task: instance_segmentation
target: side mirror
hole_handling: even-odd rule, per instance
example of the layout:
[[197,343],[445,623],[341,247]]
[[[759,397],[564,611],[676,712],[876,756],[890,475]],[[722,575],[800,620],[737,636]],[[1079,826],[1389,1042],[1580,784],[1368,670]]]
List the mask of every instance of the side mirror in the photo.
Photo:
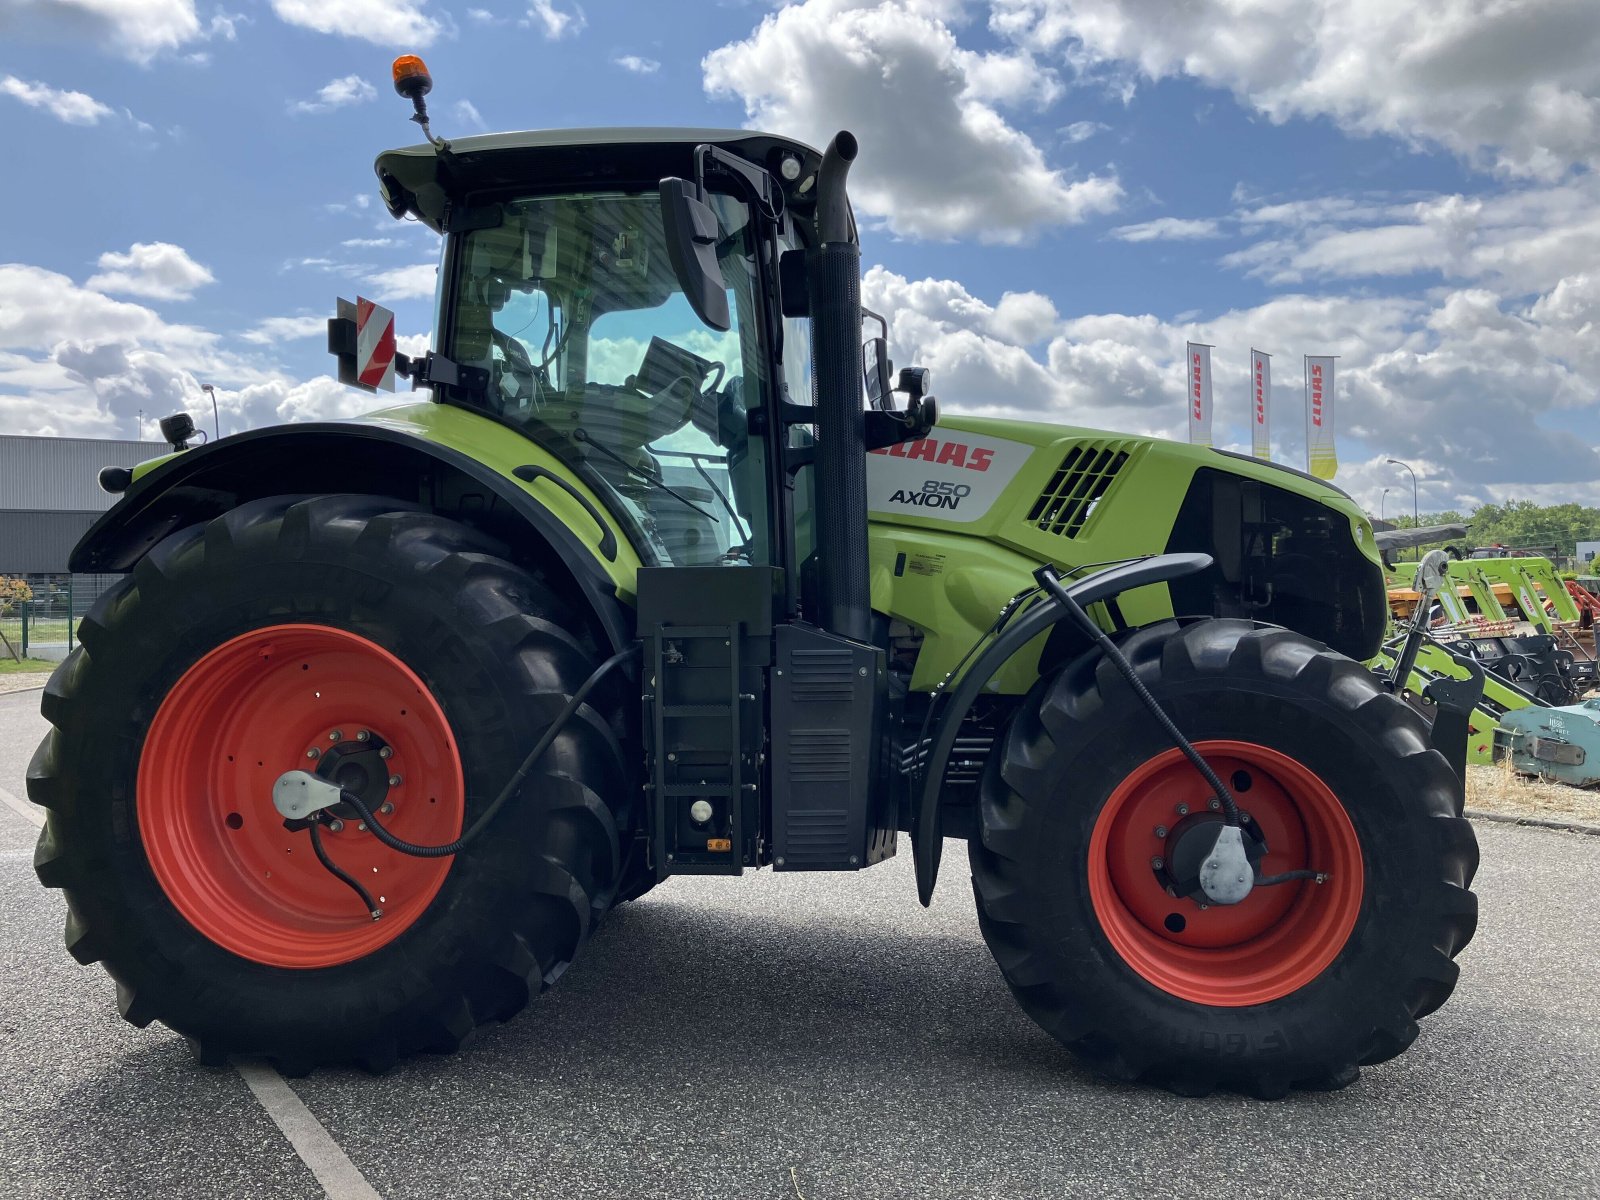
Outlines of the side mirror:
[[887,342],[883,337],[868,338],[863,344],[863,368],[866,394],[870,408],[881,411],[890,411],[894,407],[891,377],[892,365],[888,357]]
[[704,323],[720,332],[729,330],[731,322],[726,290],[716,252],[719,230],[716,215],[691,181],[674,177],[660,180],[660,194],[664,232],[669,258],[677,279],[691,307]]

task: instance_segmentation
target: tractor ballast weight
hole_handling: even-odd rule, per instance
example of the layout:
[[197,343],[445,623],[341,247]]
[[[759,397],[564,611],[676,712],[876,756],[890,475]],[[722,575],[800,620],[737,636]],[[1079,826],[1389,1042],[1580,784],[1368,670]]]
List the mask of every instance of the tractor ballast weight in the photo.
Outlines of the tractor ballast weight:
[[[1426,725],[1360,663],[1380,651],[1387,607],[1370,523],[1346,494],[1297,472],[1228,452],[1088,429],[936,415],[925,370],[902,369],[896,409],[880,332],[864,381],[859,243],[844,184],[856,141],[841,133],[826,152],[753,131],[621,129],[437,138],[378,157],[384,204],[445,238],[434,349],[396,370],[433,394],[352,421],[240,434],[136,468],[74,555],[74,569],[127,573],[83,623],[83,645],[53,678],[44,703],[53,727],[29,768],[29,796],[50,810],[36,862],[41,881],[67,891],[73,955],[108,963],[129,1021],[162,1020],[192,1038],[206,1061],[263,1053],[291,1069],[455,1048],[478,1024],[506,1019],[562,974],[607,912],[676,874],[859,870],[887,860],[911,829],[920,899],[930,901],[944,836],[966,837],[982,933],[1023,1008],[1101,1071],[1197,1093],[1219,1085],[1263,1096],[1350,1083],[1361,1067],[1399,1054],[1449,992],[1474,923],[1475,842],[1460,814],[1463,783]],[[426,69],[407,59],[396,80],[425,120]]]

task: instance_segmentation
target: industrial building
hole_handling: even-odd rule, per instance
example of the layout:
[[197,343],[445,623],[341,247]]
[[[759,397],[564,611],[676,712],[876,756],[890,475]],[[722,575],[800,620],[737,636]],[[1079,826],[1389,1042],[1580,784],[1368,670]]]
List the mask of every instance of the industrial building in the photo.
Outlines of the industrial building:
[[106,465],[132,466],[166,451],[164,443],[124,440],[0,435],[0,575],[23,577],[34,583],[64,582],[71,549],[95,520],[116,498],[99,488],[96,475]]

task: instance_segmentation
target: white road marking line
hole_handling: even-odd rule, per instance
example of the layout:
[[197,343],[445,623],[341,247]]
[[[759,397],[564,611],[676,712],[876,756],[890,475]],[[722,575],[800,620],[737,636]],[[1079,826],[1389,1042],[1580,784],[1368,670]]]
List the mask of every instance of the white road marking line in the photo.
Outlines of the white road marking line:
[[10,809],[29,822],[37,828],[42,828],[45,823],[46,818],[43,810],[32,804],[18,799],[3,788],[0,788],[0,803]]
[[[248,1061],[235,1061],[235,1066],[251,1091],[298,1156],[311,1171],[330,1200],[382,1200],[381,1196],[366,1180],[344,1152],[277,1071],[267,1064]],[[45,813],[36,806],[18,799],[0,787],[0,802],[36,827],[45,825]]]
[[380,1194],[370,1185],[324,1127],[315,1117],[279,1073],[269,1065],[257,1061],[235,1060],[234,1064],[252,1092],[298,1156],[312,1172],[330,1200],[381,1200]]

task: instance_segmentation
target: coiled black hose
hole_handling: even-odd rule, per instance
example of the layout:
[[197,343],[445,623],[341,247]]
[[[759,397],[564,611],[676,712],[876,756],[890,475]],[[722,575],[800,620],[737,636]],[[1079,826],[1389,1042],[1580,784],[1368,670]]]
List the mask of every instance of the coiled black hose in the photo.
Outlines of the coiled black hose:
[[384,827],[361,798],[348,791],[341,791],[341,799],[353,808],[380,843],[398,852],[415,857],[436,858],[454,855],[480,836],[520,786],[534,766],[602,678],[618,665],[640,653],[640,647],[635,645],[612,656],[594,670],[573,695],[563,710],[550,725],[493,802],[464,834],[449,843],[431,846],[418,845],[400,838]]

